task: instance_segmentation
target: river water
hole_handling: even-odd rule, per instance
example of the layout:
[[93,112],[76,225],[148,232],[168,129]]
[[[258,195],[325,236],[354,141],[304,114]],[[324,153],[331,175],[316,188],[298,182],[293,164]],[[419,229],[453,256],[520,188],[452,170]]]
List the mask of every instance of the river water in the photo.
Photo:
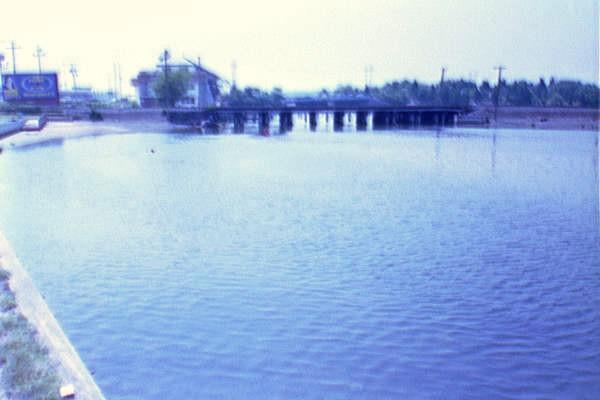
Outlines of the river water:
[[296,132],[265,138],[250,135],[132,134],[99,136],[7,151],[0,155],[0,225],[108,399],[543,399],[600,399],[600,249],[597,133],[451,129],[442,131],[399,131],[371,133]]

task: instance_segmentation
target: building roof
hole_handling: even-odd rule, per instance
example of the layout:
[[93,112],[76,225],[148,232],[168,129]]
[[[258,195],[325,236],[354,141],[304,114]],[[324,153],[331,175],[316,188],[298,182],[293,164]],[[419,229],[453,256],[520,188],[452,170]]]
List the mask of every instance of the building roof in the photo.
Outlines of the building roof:
[[[188,59],[184,58],[183,60],[173,60],[172,62],[168,63],[168,67],[177,69],[180,68],[186,68],[193,67],[197,72],[200,71],[206,74],[211,80],[219,81],[223,79],[215,73],[209,70],[202,66],[198,62],[194,62]],[[138,73],[137,77],[133,78],[131,82],[133,86],[137,86],[141,84],[147,83],[156,78],[159,73],[161,73],[162,65],[158,64],[154,70],[143,70]]]

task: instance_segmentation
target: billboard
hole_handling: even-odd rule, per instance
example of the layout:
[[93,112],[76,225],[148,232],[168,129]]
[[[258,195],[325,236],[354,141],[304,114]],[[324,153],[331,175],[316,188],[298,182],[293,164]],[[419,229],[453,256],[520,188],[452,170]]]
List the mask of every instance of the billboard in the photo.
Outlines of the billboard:
[[19,73],[15,74],[2,74],[2,93],[4,101],[14,103],[56,104],[59,103],[58,78],[56,73],[44,73],[40,74],[30,73]]

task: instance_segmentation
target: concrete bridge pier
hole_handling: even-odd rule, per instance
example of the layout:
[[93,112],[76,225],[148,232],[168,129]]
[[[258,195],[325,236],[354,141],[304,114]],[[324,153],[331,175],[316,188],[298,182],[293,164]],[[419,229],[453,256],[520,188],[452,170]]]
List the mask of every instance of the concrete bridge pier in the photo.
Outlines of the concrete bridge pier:
[[283,111],[285,112],[280,112],[279,117],[280,133],[284,133],[292,130],[293,128],[293,115],[291,112]]
[[317,125],[317,113],[315,112],[310,112],[309,115],[309,129],[312,131],[316,131]]
[[400,112],[393,112],[392,115],[392,127],[396,128],[400,128],[402,124],[402,116]]
[[374,112],[373,117],[373,129],[377,130],[380,129],[385,129],[389,127],[390,123],[390,117],[389,112]]
[[261,112],[260,111],[258,120],[259,124],[259,133],[264,134],[268,134],[270,129],[271,116],[269,112]]
[[405,128],[410,126],[411,125],[410,114],[403,112],[399,112],[398,115],[398,127],[401,128]]
[[234,125],[233,129],[234,133],[243,133],[244,131],[245,124],[246,120],[246,116],[245,113],[235,113],[233,116],[233,125]]
[[367,124],[368,113],[364,111],[358,111],[356,114],[356,129],[359,131],[363,131],[367,130],[367,128],[368,122]]
[[344,112],[343,112],[338,111],[334,112],[334,131],[342,131],[344,126]]
[[456,124],[457,115],[452,113],[446,112],[443,116],[443,126],[455,126]]

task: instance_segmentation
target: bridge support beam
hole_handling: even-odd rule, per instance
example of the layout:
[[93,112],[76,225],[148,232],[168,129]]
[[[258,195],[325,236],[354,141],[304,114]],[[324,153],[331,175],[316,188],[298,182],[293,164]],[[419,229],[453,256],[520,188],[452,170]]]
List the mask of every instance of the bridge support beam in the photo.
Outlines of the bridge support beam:
[[367,130],[367,119],[368,113],[364,111],[358,111],[356,114],[356,129],[359,131],[363,131]]
[[388,112],[374,112],[373,117],[373,129],[377,130],[384,129],[388,128],[390,125],[390,113]]
[[293,116],[292,112],[284,111],[283,111],[279,113],[279,119],[280,133],[284,133],[292,130],[293,128]]
[[343,130],[344,122],[344,112],[337,111],[335,112],[334,113],[334,131],[339,131]]
[[233,118],[233,125],[234,125],[233,129],[234,133],[243,133],[244,131],[245,124],[246,120],[246,116],[245,113],[234,113]]
[[316,131],[317,125],[317,113],[315,112],[310,112],[309,115],[309,127],[311,131]]
[[450,112],[445,112],[443,118],[443,125],[446,126],[455,126],[456,124],[456,116],[457,114]]
[[270,125],[271,117],[269,112],[261,112],[258,119],[259,125],[259,133],[264,135],[264,134],[268,135],[270,131]]

